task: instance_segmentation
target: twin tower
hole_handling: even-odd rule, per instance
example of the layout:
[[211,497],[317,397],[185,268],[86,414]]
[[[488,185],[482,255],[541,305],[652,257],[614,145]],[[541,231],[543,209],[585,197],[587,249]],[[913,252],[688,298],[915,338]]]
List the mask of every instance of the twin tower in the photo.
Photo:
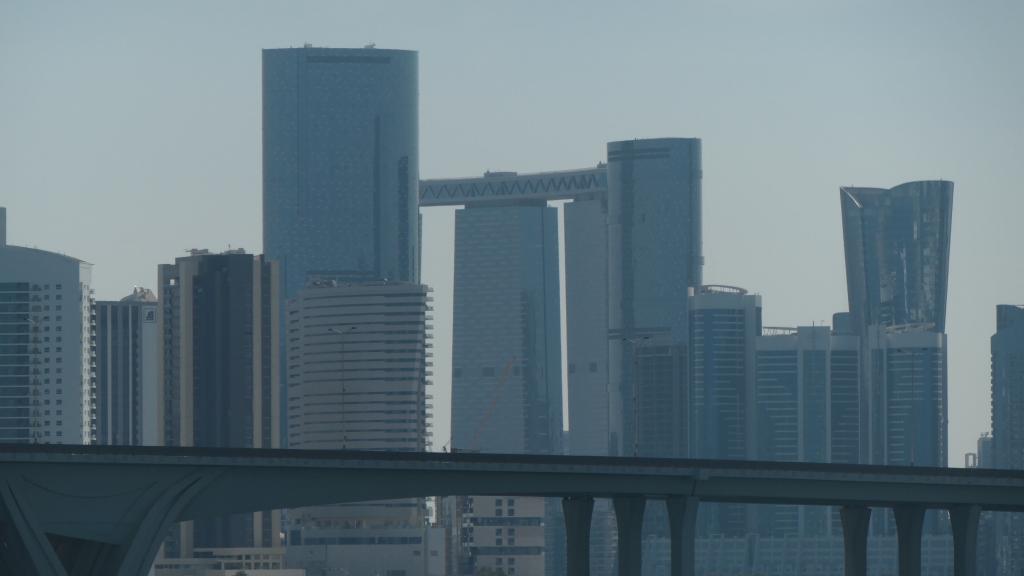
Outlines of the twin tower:
[[[281,264],[285,298],[294,298],[310,280],[325,277],[344,282],[420,282],[421,242],[419,208],[457,205],[454,289],[452,443],[454,449],[508,452],[685,456],[685,433],[689,288],[701,284],[701,141],[670,138],[609,143],[607,161],[589,169],[537,174],[489,173],[480,178],[419,181],[418,65],[416,52],[378,49],[334,49],[309,47],[263,51],[263,186],[264,254]],[[558,213],[550,201],[564,201],[564,265],[571,438],[563,447],[560,267]]]

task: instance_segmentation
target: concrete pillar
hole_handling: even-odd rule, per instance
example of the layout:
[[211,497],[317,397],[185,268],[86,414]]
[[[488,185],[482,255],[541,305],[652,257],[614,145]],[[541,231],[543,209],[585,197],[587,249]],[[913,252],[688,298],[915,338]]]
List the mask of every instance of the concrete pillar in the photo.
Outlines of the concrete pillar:
[[972,576],[976,575],[977,559],[977,537],[981,508],[977,505],[957,505],[949,509],[953,535],[954,551],[954,576]]
[[644,496],[620,496],[613,499],[617,525],[618,541],[618,576],[641,576],[642,560],[642,538],[643,516],[646,502]]
[[669,497],[666,502],[670,526],[671,576],[695,576],[695,536],[696,520],[699,503],[699,498],[692,497]]
[[843,506],[840,510],[841,521],[843,530],[844,548],[844,576],[867,576],[867,542],[870,523],[871,509],[865,506]]
[[566,550],[567,576],[589,576],[590,572],[589,560],[590,554],[590,533],[594,499],[590,497],[563,497],[562,503],[566,532]]
[[899,576],[921,576],[921,539],[924,520],[925,508],[919,505],[899,505],[894,508],[898,537],[898,550]]

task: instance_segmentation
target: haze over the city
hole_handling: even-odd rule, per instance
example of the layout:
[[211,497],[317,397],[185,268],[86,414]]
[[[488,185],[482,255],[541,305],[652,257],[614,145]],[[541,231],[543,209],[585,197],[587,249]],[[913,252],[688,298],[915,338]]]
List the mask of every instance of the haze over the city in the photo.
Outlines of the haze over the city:
[[[397,48],[419,50],[421,178],[472,176],[491,170],[536,171],[591,166],[604,159],[606,141],[673,135],[703,139],[704,282],[742,286],[763,296],[765,325],[828,323],[833,313],[847,309],[839,196],[840,185],[890,187],[905,181],[943,179],[955,182],[948,304],[950,463],[957,466],[989,423],[989,344],[998,303],[1024,303],[1024,240],[1021,154],[1024,149],[1023,5],[1016,2],[660,2],[597,2],[239,2],[154,4],[6,2],[0,8],[0,204],[8,208],[8,241],[63,252],[94,263],[93,280],[99,299],[120,299],[135,285],[156,287],[156,267],[193,248],[261,250],[261,49],[304,45]],[[435,447],[448,437],[452,281],[453,209],[423,209],[423,281],[435,290]]]

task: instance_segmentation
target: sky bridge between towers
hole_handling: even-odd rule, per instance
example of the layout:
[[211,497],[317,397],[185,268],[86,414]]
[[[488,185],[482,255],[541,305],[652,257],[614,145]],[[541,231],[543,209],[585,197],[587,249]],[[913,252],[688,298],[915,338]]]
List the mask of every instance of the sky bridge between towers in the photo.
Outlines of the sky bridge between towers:
[[541,201],[586,198],[605,194],[607,190],[607,172],[604,163],[596,167],[581,169],[523,174],[512,172],[489,172],[480,177],[420,180],[419,192],[421,207],[500,204],[526,200]]

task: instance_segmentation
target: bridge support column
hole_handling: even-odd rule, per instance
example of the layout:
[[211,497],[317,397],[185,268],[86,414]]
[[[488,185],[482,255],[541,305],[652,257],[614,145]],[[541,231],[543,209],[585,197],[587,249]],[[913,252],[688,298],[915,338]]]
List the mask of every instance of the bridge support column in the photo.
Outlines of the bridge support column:
[[567,571],[567,576],[589,576],[590,572],[590,533],[594,501],[593,497],[564,497],[562,501],[563,512],[565,520],[567,550],[566,551]]
[[843,532],[844,548],[844,576],[867,576],[867,545],[870,522],[871,509],[863,506],[843,506],[840,510],[840,514]]
[[981,508],[976,505],[957,505],[949,509],[953,535],[954,551],[954,576],[972,576],[976,575],[977,557],[977,537]]
[[696,520],[699,504],[699,498],[692,497],[671,497],[666,500],[670,527],[671,576],[695,576],[695,556]]
[[642,562],[642,536],[643,518],[646,500],[643,496],[620,496],[613,499],[617,525],[618,541],[618,576],[641,576]]
[[897,528],[898,540],[898,550],[899,576],[921,576],[921,540],[925,511],[925,507],[918,505],[901,505],[895,507],[894,511]]

